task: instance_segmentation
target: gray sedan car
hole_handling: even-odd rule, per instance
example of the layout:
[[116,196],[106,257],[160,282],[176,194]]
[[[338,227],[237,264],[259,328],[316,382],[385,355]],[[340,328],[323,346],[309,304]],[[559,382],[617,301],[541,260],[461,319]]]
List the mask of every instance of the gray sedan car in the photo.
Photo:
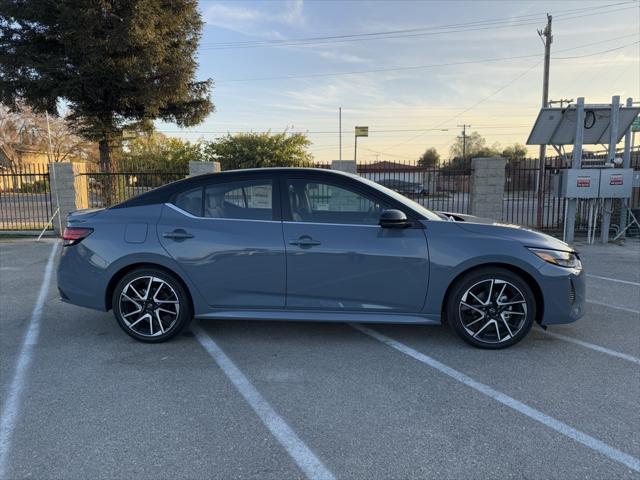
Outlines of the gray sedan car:
[[112,309],[119,325],[128,335],[143,342],[161,342],[178,334],[193,318],[435,324],[446,321],[461,338],[477,347],[500,348],[515,344],[527,334],[534,322],[545,325],[573,322],[583,315],[585,299],[584,275],[577,253],[565,243],[542,233],[510,225],[448,221],[392,190],[355,175],[320,169],[273,168],[224,172],[185,179],[154,190],[107,209],[78,211],[70,215],[64,235],[65,245],[58,271],[58,288],[63,301],[103,311]]

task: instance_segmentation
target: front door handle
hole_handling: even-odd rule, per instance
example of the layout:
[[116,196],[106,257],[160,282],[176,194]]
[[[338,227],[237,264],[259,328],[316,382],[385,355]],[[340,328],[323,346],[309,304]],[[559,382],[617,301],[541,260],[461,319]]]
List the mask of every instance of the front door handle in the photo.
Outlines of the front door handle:
[[193,238],[193,235],[189,233],[182,229],[177,229],[171,232],[164,233],[163,236],[165,238],[177,240],[181,240],[186,239]]
[[296,246],[298,246],[302,248],[309,248],[309,247],[321,245],[321,242],[315,240],[311,237],[306,235],[300,237],[296,240],[291,240],[289,241],[289,245]]

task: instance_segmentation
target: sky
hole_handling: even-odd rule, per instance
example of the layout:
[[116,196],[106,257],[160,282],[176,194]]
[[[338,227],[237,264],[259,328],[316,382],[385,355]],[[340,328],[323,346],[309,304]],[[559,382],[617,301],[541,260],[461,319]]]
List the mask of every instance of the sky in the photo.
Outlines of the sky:
[[294,0],[234,1],[200,0],[199,5],[205,25],[198,54],[198,80],[211,78],[215,84],[211,97],[217,109],[200,126],[181,130],[174,124],[158,123],[157,130],[189,140],[206,139],[241,131],[308,132],[315,161],[326,162],[340,158],[338,110],[342,106],[342,159],[354,159],[354,126],[369,126],[369,137],[358,139],[358,161],[394,160],[403,161],[416,160],[428,147],[435,147],[445,159],[449,157],[449,148],[464,124],[471,125],[467,132],[479,132],[491,144],[525,143],[541,104],[544,46],[537,32],[546,25],[546,11],[553,16],[553,41],[551,46],[550,95],[551,100],[585,98],[586,103],[610,103],[612,95],[640,100],[640,4],[637,0],[573,1],[418,1]]

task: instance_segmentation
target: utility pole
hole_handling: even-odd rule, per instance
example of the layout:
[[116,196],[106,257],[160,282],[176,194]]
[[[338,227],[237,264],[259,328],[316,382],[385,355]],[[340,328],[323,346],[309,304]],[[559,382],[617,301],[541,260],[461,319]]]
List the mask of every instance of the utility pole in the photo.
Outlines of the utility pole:
[[[551,46],[553,38],[552,33],[552,16],[547,13],[547,24],[544,30],[538,30],[538,34],[542,40],[545,50],[543,77],[542,106],[544,108],[548,107],[549,82],[550,66],[550,56]],[[544,189],[545,169],[546,145],[540,145],[539,156],[539,168],[537,186],[537,227],[542,229],[544,220]]]
[[463,125],[456,125],[459,127],[463,128],[462,135],[462,136],[457,138],[462,138],[463,142],[463,153],[462,158],[463,156],[463,163],[466,159],[466,138],[467,138],[466,134],[466,130],[467,128],[471,128],[471,125],[465,124],[461,124]]
[[342,122],[341,107],[339,107],[339,160],[342,161],[342,127],[341,129]]

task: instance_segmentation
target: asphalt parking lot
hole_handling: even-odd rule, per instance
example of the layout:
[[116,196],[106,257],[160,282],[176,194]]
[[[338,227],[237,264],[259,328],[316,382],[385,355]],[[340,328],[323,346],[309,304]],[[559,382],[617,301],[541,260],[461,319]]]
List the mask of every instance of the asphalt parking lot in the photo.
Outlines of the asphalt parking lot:
[[530,478],[640,478],[640,240],[628,241],[626,245],[579,246],[588,275],[588,314],[575,324],[534,330],[522,343],[504,351],[483,351],[468,346],[443,327],[409,326],[356,326],[345,324],[264,322],[193,322],[190,330],[172,342],[152,346],[135,342],[121,331],[110,313],[95,312],[59,302],[52,272],[59,250],[52,239],[39,243],[25,240],[0,243],[0,396],[2,403],[0,434],[0,478],[367,478]]

